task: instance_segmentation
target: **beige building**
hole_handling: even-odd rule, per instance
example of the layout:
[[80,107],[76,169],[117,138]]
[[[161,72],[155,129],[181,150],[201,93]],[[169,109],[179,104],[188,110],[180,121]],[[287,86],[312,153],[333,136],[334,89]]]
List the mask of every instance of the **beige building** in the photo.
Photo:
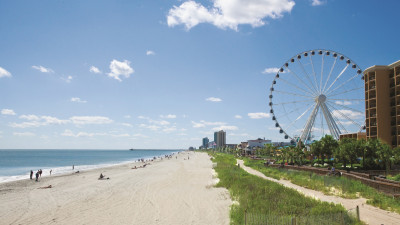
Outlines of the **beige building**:
[[364,71],[365,92],[366,134],[366,138],[378,138],[390,145],[395,147],[400,145],[400,60],[387,66],[380,66],[376,65],[368,68]]
[[358,132],[356,133],[352,133],[340,134],[339,139],[340,140],[347,138],[350,138],[358,140],[362,139],[366,140],[367,139],[366,134],[365,132]]

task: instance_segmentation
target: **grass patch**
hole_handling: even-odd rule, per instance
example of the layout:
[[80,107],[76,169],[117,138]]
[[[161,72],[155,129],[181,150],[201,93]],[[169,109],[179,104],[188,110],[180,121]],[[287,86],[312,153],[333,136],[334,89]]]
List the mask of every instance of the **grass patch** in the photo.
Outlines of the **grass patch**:
[[359,181],[348,179],[344,177],[327,176],[323,176],[308,172],[267,167],[263,166],[263,161],[251,160],[244,157],[245,165],[261,172],[265,175],[277,179],[286,179],[297,185],[322,192],[331,195],[335,195],[346,198],[357,198],[361,196],[367,199],[367,203],[385,210],[389,210],[400,214],[400,201],[384,194],[364,184]]
[[213,160],[218,165],[214,168],[218,174],[220,181],[216,186],[228,188],[233,200],[238,203],[232,205],[230,214],[231,218],[231,224],[245,224],[245,216],[247,224],[291,224],[294,217],[298,224],[361,224],[347,214],[346,210],[340,205],[324,202],[306,197],[293,189],[287,188],[279,184],[258,177],[250,174],[241,169],[236,166],[236,159],[231,155],[216,153]]

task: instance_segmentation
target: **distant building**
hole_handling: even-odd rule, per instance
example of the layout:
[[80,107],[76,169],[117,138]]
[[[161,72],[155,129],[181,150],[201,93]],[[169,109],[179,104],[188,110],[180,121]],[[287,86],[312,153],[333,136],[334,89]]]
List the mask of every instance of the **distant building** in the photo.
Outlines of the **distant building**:
[[271,144],[274,146],[279,147],[281,147],[293,145],[297,144],[293,141],[294,142],[272,142]]
[[340,133],[339,140],[341,140],[345,138],[349,138],[358,140],[362,139],[366,140],[367,138],[366,133],[364,132],[359,132],[355,133],[351,133],[341,134]]
[[241,142],[241,143],[237,145],[237,148],[242,155],[247,155],[247,154],[246,150],[248,149],[247,146],[248,146],[248,142]]
[[222,130],[221,131],[215,132],[214,133],[214,141],[216,144],[217,149],[219,147],[224,147],[226,144],[226,132]]
[[248,147],[249,149],[258,148],[256,147],[261,148],[265,147],[266,144],[271,144],[271,140],[265,140],[265,138],[263,139],[259,138],[255,140],[248,140]]
[[202,145],[205,150],[206,148],[207,150],[209,141],[208,137],[206,137],[202,139]]
[[212,149],[216,148],[216,143],[213,141],[208,143],[208,148]]
[[400,145],[400,65],[400,60],[387,66],[382,66],[376,65],[368,68],[363,72],[364,76],[363,77],[365,84],[365,104],[366,126],[366,135],[367,139],[373,138],[374,139],[380,139],[391,146],[396,147]]

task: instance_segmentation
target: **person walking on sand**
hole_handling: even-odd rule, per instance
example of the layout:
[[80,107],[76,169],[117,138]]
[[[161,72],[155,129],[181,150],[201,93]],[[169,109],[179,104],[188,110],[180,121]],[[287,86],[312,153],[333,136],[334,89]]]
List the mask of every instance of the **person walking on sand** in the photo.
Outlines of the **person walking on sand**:
[[50,170],[50,177],[52,173],[52,170]]
[[33,171],[31,169],[30,174],[30,179],[32,180],[33,175]]
[[39,176],[39,172],[40,171],[36,172],[35,177],[36,175],[36,180],[34,181],[38,181]]
[[42,169],[40,169],[39,171],[39,175],[41,178],[42,173]]
[[74,164],[72,167],[72,170],[74,170]]

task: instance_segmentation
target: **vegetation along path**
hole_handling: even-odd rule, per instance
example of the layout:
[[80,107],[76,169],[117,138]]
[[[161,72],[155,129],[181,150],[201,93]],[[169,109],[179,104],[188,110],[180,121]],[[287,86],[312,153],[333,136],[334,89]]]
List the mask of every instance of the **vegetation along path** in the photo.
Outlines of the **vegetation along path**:
[[350,199],[346,199],[339,197],[326,195],[321,192],[305,188],[294,184],[289,181],[285,180],[279,180],[272,178],[266,176],[260,172],[249,167],[245,167],[243,160],[237,160],[237,161],[241,168],[242,168],[249,173],[260,177],[283,185],[294,189],[302,193],[307,196],[313,197],[322,201],[331,202],[338,204],[342,204],[347,210],[354,210],[358,205],[360,210],[360,219],[364,222],[368,224],[375,225],[375,224],[380,225],[382,224],[387,225],[396,224],[400,224],[400,216],[399,214],[383,210],[366,204],[366,198]]

